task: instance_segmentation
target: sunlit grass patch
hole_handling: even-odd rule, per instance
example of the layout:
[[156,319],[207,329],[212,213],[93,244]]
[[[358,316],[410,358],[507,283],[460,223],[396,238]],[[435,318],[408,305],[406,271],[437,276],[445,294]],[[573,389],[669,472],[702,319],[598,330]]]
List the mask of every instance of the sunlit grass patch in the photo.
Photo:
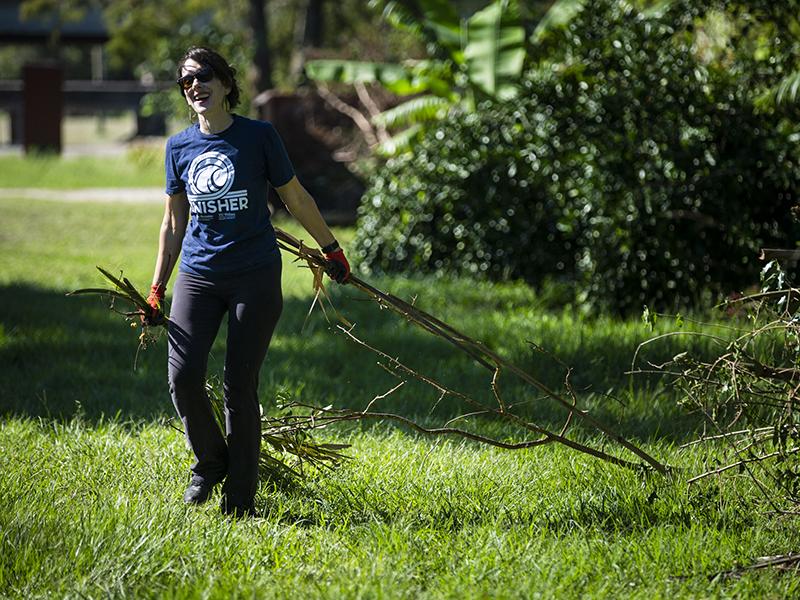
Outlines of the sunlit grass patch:
[[[217,598],[358,598],[703,597],[780,598],[800,595],[797,574],[767,570],[747,572],[738,578],[708,578],[763,556],[797,551],[800,541],[795,521],[770,517],[757,491],[747,478],[708,479],[688,488],[685,481],[714,462],[715,444],[679,449],[679,444],[693,438],[700,421],[677,406],[674,391],[655,381],[629,381],[625,374],[637,345],[653,333],[640,320],[588,319],[547,306],[529,287],[387,276],[375,282],[481,339],[522,365],[557,381],[564,374],[531,350],[528,340],[542,345],[575,367],[576,388],[592,411],[638,441],[648,452],[677,468],[672,477],[642,477],[554,445],[514,453],[473,443],[423,437],[388,423],[345,425],[321,431],[319,441],[348,443],[350,457],[338,470],[315,473],[292,487],[262,486],[256,501],[262,518],[239,523],[221,518],[216,501],[192,510],[180,501],[192,459],[181,434],[169,425],[174,413],[166,386],[166,355],[163,340],[142,354],[136,372],[132,369],[137,336],[97,298],[67,298],[64,292],[101,283],[94,265],[107,265],[146,285],[152,274],[161,209],[158,205],[115,205],[0,200],[4,224],[0,245],[0,479],[0,596],[18,598],[68,597]],[[284,260],[285,311],[262,373],[260,395],[266,411],[273,410],[278,396],[359,408],[394,384],[391,376],[332,332],[318,313],[305,322],[312,295],[310,273]],[[334,301],[369,339],[460,385],[476,387],[486,382],[446,349],[333,285]],[[427,420],[436,396],[415,392],[391,399],[391,409]],[[225,330],[212,351],[210,371],[221,374]],[[642,356],[654,360],[675,350],[669,346]],[[494,435],[505,435],[501,426],[481,423]],[[578,432],[590,442],[604,443],[589,431]]]
[[0,188],[45,188],[49,189],[112,188],[163,187],[164,183],[163,166],[163,149],[134,147],[127,152],[113,155],[97,156],[92,155],[65,157],[46,155],[32,155],[26,156],[10,155],[0,156]]

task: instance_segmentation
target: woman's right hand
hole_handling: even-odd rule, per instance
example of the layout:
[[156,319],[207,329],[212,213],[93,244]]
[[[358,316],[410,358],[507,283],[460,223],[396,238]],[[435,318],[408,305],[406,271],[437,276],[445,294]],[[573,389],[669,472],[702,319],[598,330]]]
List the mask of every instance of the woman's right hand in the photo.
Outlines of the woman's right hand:
[[161,283],[156,283],[151,286],[150,295],[145,299],[150,309],[143,314],[142,319],[143,324],[149,326],[161,325],[164,321],[164,315],[161,308],[165,295],[165,286]]

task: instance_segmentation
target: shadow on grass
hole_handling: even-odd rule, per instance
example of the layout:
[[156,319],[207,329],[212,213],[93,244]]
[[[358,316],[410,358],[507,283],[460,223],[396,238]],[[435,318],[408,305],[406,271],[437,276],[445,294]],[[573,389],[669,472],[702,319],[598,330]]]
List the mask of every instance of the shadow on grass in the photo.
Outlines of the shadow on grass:
[[[122,420],[153,420],[173,416],[166,380],[166,337],[137,355],[138,329],[129,329],[122,317],[109,313],[107,300],[95,297],[66,297],[61,292],[29,286],[0,286],[0,302],[3,306],[0,327],[0,415],[19,415],[65,420],[79,413],[90,422],[110,417]],[[331,404],[343,408],[363,408],[374,396],[384,393],[399,383],[397,377],[376,365],[379,357],[338,335],[319,313],[312,315],[303,329],[310,301],[289,297],[285,299],[284,312],[261,376],[260,396],[266,407],[274,406],[280,399],[296,399],[319,405]],[[643,438],[658,436],[679,441],[691,433],[697,420],[686,416],[669,395],[660,399],[645,387],[617,392],[628,401],[625,407],[597,392],[586,392],[590,381],[600,393],[625,381],[602,357],[629,358],[630,348],[616,346],[613,337],[587,340],[588,353],[581,347],[560,359],[575,366],[573,381],[582,402],[587,400],[593,414],[629,436]],[[451,387],[492,405],[489,374],[445,343],[405,323],[395,315],[378,309],[370,302],[347,302],[347,317],[355,323],[357,336]],[[411,382],[374,406],[376,410],[435,419],[471,411],[449,399],[437,403],[439,394],[427,385]],[[507,378],[500,381],[505,400],[525,403],[519,410],[545,425],[556,427],[564,417],[563,410],[544,402],[524,386]],[[522,352],[509,358],[555,389],[562,385],[565,368],[521,345]],[[225,334],[224,325],[210,356],[209,374],[221,374]]]

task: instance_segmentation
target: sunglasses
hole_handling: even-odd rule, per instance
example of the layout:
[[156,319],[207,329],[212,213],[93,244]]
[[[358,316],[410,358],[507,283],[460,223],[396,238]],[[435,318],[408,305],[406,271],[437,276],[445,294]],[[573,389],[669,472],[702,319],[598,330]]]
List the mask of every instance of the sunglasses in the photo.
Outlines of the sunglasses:
[[215,74],[212,68],[206,65],[202,67],[193,73],[189,73],[177,79],[177,84],[182,90],[187,91],[193,86],[195,79],[202,83],[206,83],[212,80]]

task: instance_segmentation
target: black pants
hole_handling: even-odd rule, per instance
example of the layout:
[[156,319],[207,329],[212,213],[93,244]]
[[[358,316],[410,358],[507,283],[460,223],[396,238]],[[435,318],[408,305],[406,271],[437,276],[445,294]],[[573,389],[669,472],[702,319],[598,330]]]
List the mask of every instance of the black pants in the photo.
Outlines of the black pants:
[[[259,372],[282,309],[281,262],[276,261],[266,267],[251,271],[239,276],[211,280],[206,278],[181,272],[175,281],[169,324],[168,376],[173,403],[183,423],[188,443],[196,458],[192,471],[194,480],[215,483],[225,479],[223,491],[229,503],[239,506],[252,506],[258,479],[258,462],[260,447],[260,407],[257,395]],[[216,423],[205,389],[208,356],[222,320],[227,312],[228,329],[223,382],[226,434],[224,438]]]

